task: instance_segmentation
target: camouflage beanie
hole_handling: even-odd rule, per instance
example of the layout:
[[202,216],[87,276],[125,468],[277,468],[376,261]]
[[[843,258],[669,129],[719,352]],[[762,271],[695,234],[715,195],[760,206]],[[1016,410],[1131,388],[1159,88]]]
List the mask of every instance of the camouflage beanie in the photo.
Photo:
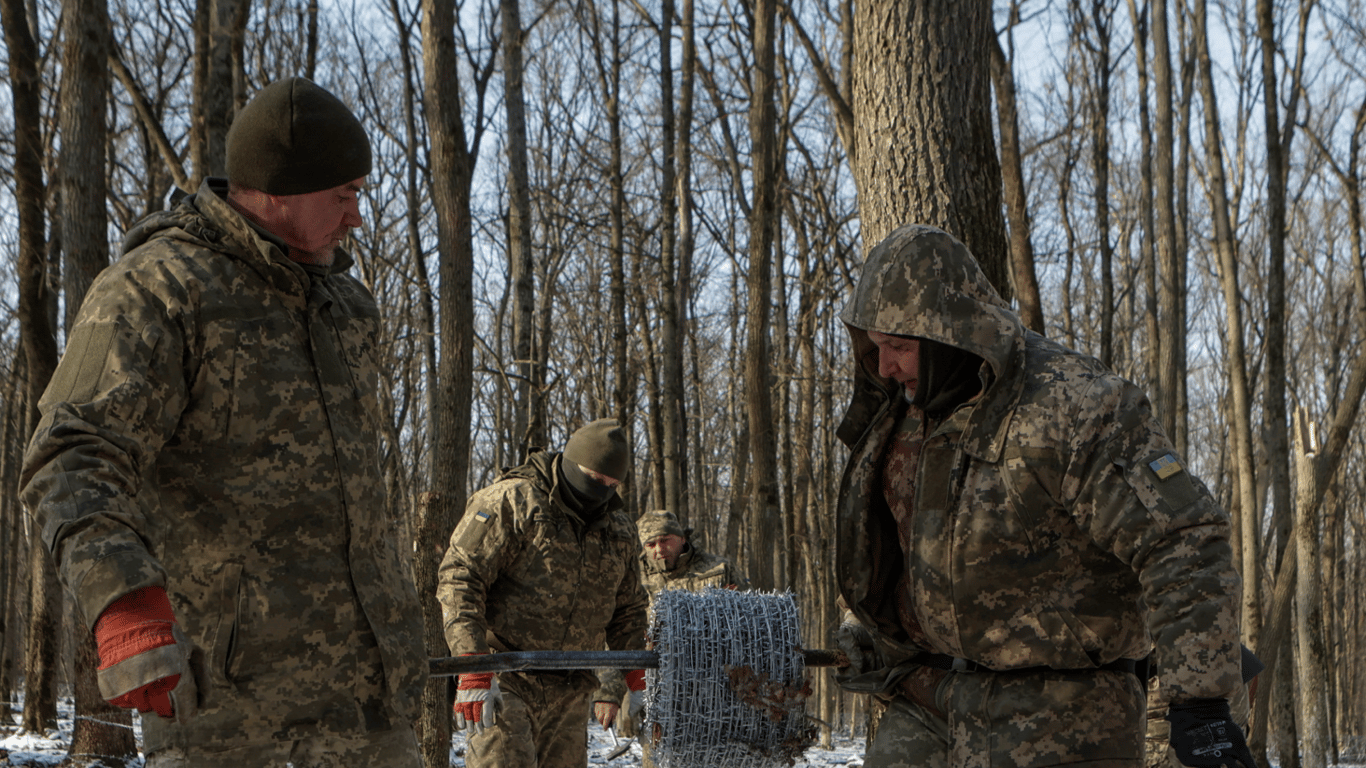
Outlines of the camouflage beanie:
[[226,151],[226,168],[229,181],[273,195],[297,195],[329,189],[368,175],[372,166],[371,147],[364,129],[350,110],[336,96],[305,78],[292,77],[276,81],[261,89],[235,119],[228,132]]
[[629,455],[625,433],[615,418],[605,418],[593,421],[577,430],[570,438],[563,452],[564,459],[619,481],[624,479],[629,467]]
[[637,521],[639,539],[642,545],[660,536],[667,535],[674,535],[687,539],[684,529],[672,512],[665,510],[655,510],[643,514]]

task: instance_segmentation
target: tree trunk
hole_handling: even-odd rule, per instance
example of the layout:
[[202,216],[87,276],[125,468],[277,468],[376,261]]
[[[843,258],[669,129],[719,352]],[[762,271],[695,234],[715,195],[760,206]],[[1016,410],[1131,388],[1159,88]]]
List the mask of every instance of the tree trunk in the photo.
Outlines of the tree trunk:
[[1314,468],[1317,452],[1317,434],[1305,408],[1301,406],[1296,412],[1295,427],[1298,483],[1297,494],[1296,546],[1298,561],[1295,595],[1296,680],[1295,695],[1298,730],[1302,739],[1301,749],[1306,768],[1326,768],[1328,761],[1327,715],[1324,709],[1327,658],[1324,647],[1320,573],[1320,528],[1315,511],[1321,507],[1314,503],[1317,492]]
[[[10,82],[15,120],[15,196],[19,222],[19,249],[17,269],[19,276],[18,315],[27,379],[23,395],[25,432],[37,423],[37,404],[57,364],[56,334],[48,311],[50,300],[44,239],[46,191],[42,176],[43,139],[41,125],[41,85],[37,46],[22,0],[3,0],[0,4],[10,62]],[[30,612],[25,653],[25,703],[21,726],[29,732],[41,732],[56,725],[56,650],[59,618],[56,580],[49,555],[41,544],[30,545],[27,564],[30,575]]]
[[684,419],[686,406],[683,378],[683,356],[685,340],[680,319],[687,302],[677,287],[677,223],[678,198],[676,156],[676,115],[674,97],[672,60],[674,0],[663,0],[658,30],[661,126],[660,245],[660,288],[658,300],[660,323],[660,420],[661,432],[658,450],[662,463],[664,486],[661,490],[663,507],[675,513],[684,526],[688,525],[687,497],[685,490],[687,459]]
[[1178,247],[1176,215],[1173,150],[1175,146],[1173,107],[1173,78],[1168,27],[1168,6],[1166,0],[1153,0],[1151,7],[1152,20],[1155,117],[1155,207],[1157,228],[1155,238],[1157,247],[1160,281],[1159,292],[1161,353],[1155,397],[1159,419],[1178,449],[1182,448],[1177,438],[1180,375],[1185,366],[1185,330],[1181,321],[1186,292],[1180,260],[1183,251]]
[[[454,28],[454,6],[442,0],[422,0],[421,11],[425,111],[430,139],[431,191],[437,226],[439,296],[440,307],[438,391],[430,418],[431,491],[419,506],[414,574],[418,594],[422,596],[425,646],[429,656],[449,655],[444,639],[442,613],[435,599],[436,572],[450,534],[458,522],[466,501],[466,479],[469,474],[471,394],[473,384],[473,241],[470,194],[480,135],[477,128],[470,143],[465,127]],[[423,757],[426,768],[445,768],[449,764],[452,694],[446,679],[432,679],[425,688],[420,723]],[[476,71],[475,86],[481,98],[487,75]],[[473,125],[483,125],[483,114],[474,115]]]
[[516,391],[515,442],[519,462],[527,457],[530,448],[545,445],[544,425],[538,423],[539,354],[534,348],[534,272],[531,237],[531,219],[523,73],[523,33],[518,0],[501,0],[507,143],[509,207],[508,232],[508,255],[513,297],[512,322],[512,349],[515,368],[518,372]]
[[1233,549],[1243,557],[1239,569],[1244,580],[1242,603],[1242,630],[1245,642],[1257,633],[1251,631],[1252,622],[1260,626],[1257,580],[1260,547],[1257,538],[1260,510],[1257,500],[1251,419],[1251,397],[1245,341],[1237,246],[1228,207],[1221,134],[1219,129],[1217,103],[1209,54],[1204,0],[1196,0],[1194,13],[1196,54],[1201,95],[1205,105],[1205,155],[1207,159],[1208,189],[1226,311],[1225,337],[1232,406],[1229,418],[1232,423],[1235,475],[1238,494],[1234,512]]
[[[771,318],[773,253],[779,215],[775,88],[775,33],[776,0],[755,0],[753,44],[755,63],[751,74],[753,85],[749,117],[752,147],[753,200],[750,212],[746,314],[747,332],[745,351],[745,404],[749,430],[750,475],[749,524],[756,541],[778,544],[782,528],[776,452],[776,428],[772,398],[769,327]],[[755,567],[749,575],[758,589],[772,590],[779,587],[781,558],[776,556],[783,548],[767,545],[755,548]]]
[[990,105],[989,60],[982,52],[989,51],[994,37],[991,3],[986,0],[931,0],[924,2],[869,0],[855,5],[854,33],[857,43],[852,94],[856,130],[853,175],[857,186],[862,239],[868,249],[903,224],[922,223],[940,227],[963,241],[980,263],[987,277],[1005,299],[1010,299],[1009,252],[1002,209],[1001,170],[995,146]]
[[[1001,160],[1005,201],[1008,221],[1012,286],[1018,300],[1020,315],[1026,327],[1041,334],[1047,332],[1035,268],[1035,257],[1031,240],[1031,227],[1019,135],[1015,88],[1011,60],[1006,56],[998,38],[993,38],[990,52],[992,77],[996,96],[999,132],[1001,136]],[[1013,3],[1011,8],[1017,12],[1018,6]]]
[[1146,4],[1141,11],[1134,0],[1127,0],[1135,39],[1134,43],[1140,147],[1139,229],[1140,235],[1140,259],[1145,299],[1143,315],[1147,350],[1144,360],[1148,386],[1155,391],[1160,385],[1161,358],[1163,342],[1159,325],[1158,298],[1159,294],[1158,267],[1154,246],[1156,232],[1153,205],[1154,189],[1151,115],[1149,111],[1148,86],[1149,69],[1147,51],[1148,29]]

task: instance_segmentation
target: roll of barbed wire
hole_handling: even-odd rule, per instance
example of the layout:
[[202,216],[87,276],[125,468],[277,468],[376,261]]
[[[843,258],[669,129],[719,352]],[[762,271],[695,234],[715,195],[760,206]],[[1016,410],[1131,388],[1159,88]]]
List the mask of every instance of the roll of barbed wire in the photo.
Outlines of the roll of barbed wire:
[[659,656],[659,668],[647,670],[646,712],[641,737],[650,740],[654,762],[660,768],[692,768],[702,766],[725,768],[763,768],[790,765],[814,743],[815,730],[803,712],[810,689],[805,679],[797,606],[791,594],[709,588],[700,593],[674,589],[656,594],[652,605],[649,637]]

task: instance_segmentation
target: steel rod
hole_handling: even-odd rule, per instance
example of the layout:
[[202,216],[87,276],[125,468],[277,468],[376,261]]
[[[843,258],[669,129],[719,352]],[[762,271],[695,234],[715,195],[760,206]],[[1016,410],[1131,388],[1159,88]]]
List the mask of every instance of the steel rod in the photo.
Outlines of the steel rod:
[[[429,660],[430,675],[436,677],[475,673],[518,671],[566,671],[604,668],[627,669],[659,668],[659,654],[655,651],[553,651],[527,651],[435,658]],[[847,666],[847,659],[841,651],[802,649],[805,667]]]

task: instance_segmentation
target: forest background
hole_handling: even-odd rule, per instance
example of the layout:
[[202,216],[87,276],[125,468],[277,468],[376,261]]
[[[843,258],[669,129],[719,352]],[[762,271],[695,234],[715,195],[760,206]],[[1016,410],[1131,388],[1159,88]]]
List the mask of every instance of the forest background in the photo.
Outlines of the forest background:
[[[796,592],[811,647],[828,647],[835,622],[831,514],[846,453],[834,435],[849,393],[851,357],[840,315],[866,249],[903,222],[934,223],[963,238],[1030,327],[1091,354],[1147,389],[1175,443],[1233,516],[1244,590],[1244,639],[1269,665],[1254,708],[1253,749],[1289,768],[1366,748],[1365,442],[1356,426],[1366,378],[1366,271],[1359,165],[1366,118],[1366,15],[1357,0],[925,0],[335,0],[0,0],[8,88],[0,132],[0,490],[0,692],[24,691],[23,727],[51,727],[58,683],[72,685],[82,711],[71,752],[116,755],[130,737],[92,691],[90,638],[70,613],[16,498],[18,464],[42,392],[84,291],[134,221],[222,170],[224,138],[233,115],[259,87],[284,75],[307,75],[343,98],[369,129],[377,158],[349,249],[384,313],[385,474],[393,517],[421,594],[431,596],[436,562],[469,494],[538,445],[555,449],[586,420],[615,415],[629,427],[637,468],[623,486],[630,510],[674,509],[701,546],[739,561],[758,587]],[[431,685],[421,728],[428,765],[445,765],[450,723],[443,685]],[[839,694],[823,672],[808,707],[836,728],[862,722],[864,701]],[[427,603],[429,653],[444,656],[432,600]]]

